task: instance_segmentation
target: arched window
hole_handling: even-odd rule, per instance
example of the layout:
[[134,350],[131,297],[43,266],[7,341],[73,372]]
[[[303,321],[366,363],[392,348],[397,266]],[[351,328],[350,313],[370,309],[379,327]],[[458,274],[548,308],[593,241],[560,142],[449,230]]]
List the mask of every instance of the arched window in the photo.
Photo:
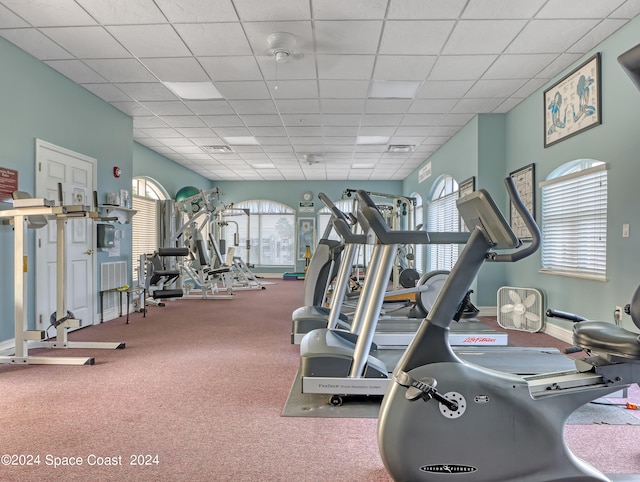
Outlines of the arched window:
[[549,174],[540,185],[542,193],[542,247],[541,251],[542,271],[547,273],[601,280],[606,280],[607,191],[607,165],[603,162],[591,159],[578,159],[562,165]]
[[[458,211],[456,205],[456,201],[458,197],[458,185],[453,177],[446,175],[440,178],[435,184],[431,194],[427,210],[427,231],[438,232],[456,232],[460,231],[460,224]],[[428,245],[429,261],[429,271],[440,270],[450,270],[457,260],[458,254],[458,244],[435,244],[433,245]]]
[[[249,263],[265,267],[274,266],[291,268],[295,267],[295,256],[296,240],[295,236],[296,214],[295,209],[278,202],[267,200],[249,200],[232,204],[234,209],[248,209],[249,216],[239,216],[233,219],[238,223],[238,230],[240,245],[249,247]],[[226,246],[233,246],[233,233],[228,232],[226,236]]]

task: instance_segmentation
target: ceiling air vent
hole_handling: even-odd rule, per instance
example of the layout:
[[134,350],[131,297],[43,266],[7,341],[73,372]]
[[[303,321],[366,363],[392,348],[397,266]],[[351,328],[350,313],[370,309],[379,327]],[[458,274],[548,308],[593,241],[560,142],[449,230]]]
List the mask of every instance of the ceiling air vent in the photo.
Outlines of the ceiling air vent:
[[393,153],[408,153],[413,151],[415,147],[414,145],[389,145],[387,151]]
[[203,145],[205,146],[200,146],[203,151],[207,153],[213,154],[220,153],[231,153],[232,151],[230,147],[226,145]]

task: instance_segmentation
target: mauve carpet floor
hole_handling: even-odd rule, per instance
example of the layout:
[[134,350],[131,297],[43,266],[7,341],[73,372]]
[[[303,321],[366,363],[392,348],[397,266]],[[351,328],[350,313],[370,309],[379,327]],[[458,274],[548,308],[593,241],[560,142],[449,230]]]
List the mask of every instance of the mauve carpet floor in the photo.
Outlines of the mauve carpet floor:
[[[32,352],[54,356],[95,356],[95,366],[0,366],[0,454],[14,455],[15,465],[0,465],[0,481],[382,481],[390,481],[378,455],[375,419],[281,417],[282,412],[299,364],[299,347],[290,344],[291,313],[302,301],[302,281],[280,281],[262,291],[238,292],[234,300],[181,300],[167,303],[165,308],[151,307],[145,319],[140,312],[133,314],[128,325],[120,318],[72,333],[69,339],[95,341],[126,341],[125,350],[53,350]],[[602,425],[567,425],[566,438],[573,451],[607,473],[640,473],[640,425]],[[55,461],[62,463],[81,462],[81,465],[50,465]],[[96,461],[111,462],[118,465],[95,465]],[[146,465],[131,465],[131,461],[150,462]],[[550,346],[544,343],[533,341],[532,346]]]

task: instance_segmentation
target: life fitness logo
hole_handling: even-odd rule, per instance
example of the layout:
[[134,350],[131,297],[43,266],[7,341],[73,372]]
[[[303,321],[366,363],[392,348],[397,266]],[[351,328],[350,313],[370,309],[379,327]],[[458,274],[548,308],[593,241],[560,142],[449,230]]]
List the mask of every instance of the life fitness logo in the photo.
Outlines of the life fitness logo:
[[443,474],[457,474],[477,472],[477,468],[472,466],[465,465],[450,464],[437,464],[433,465],[426,465],[419,468],[423,472]]

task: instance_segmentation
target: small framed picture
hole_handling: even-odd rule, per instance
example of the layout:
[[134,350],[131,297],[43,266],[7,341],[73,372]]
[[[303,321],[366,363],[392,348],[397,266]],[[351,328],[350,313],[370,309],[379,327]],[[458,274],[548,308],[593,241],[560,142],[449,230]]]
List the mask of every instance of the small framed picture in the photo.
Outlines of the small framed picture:
[[[510,173],[510,177],[512,177],[519,194],[525,205],[535,220],[535,165],[532,163],[517,170]],[[510,226],[518,238],[522,240],[530,240],[532,237],[522,218],[510,201]]]

